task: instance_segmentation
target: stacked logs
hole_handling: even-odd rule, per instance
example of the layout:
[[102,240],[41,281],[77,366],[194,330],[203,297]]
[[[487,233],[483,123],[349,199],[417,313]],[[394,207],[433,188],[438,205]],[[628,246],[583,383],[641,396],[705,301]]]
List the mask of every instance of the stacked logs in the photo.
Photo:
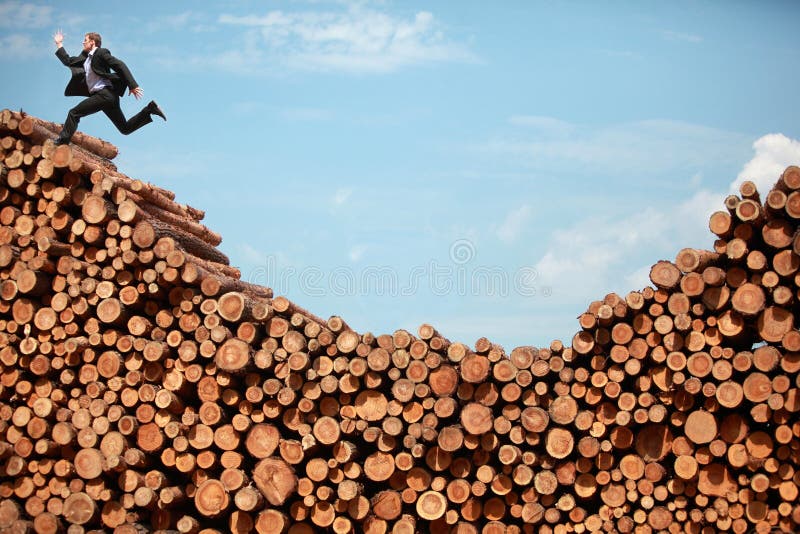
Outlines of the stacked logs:
[[762,204],[751,182],[711,217],[710,228],[718,237],[712,252],[684,248],[673,262],[658,262],[650,274],[655,287],[593,302],[579,320],[581,330],[567,347],[555,340],[548,348],[518,347],[510,352],[482,337],[471,347],[446,340],[430,325],[389,335],[356,334],[339,316],[324,321],[264,288],[247,284],[216,248],[220,237],[201,225],[202,212],[176,203],[171,192],[122,176],[98,148],[103,143],[84,135],[83,146],[52,146],[52,126],[31,117],[3,110],[0,114],[0,511],[0,532],[30,532],[283,532],[703,532],[796,531],[799,523],[798,486],[800,479],[800,334],[793,325],[800,280],[800,238],[794,238],[800,211],[800,169],[790,166]]

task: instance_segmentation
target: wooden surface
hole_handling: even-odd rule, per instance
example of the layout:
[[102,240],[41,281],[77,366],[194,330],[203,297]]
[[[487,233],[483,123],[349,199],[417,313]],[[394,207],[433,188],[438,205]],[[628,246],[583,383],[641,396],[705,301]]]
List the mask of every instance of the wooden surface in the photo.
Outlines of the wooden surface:
[[472,345],[449,341],[431,325],[380,335],[355,333],[340,316],[323,320],[265,288],[246,284],[218,250],[219,236],[201,225],[202,211],[175,203],[172,193],[125,177],[91,148],[110,156],[113,146],[87,137],[81,147],[45,144],[47,123],[6,110],[0,112],[0,532],[276,532],[761,532],[798,530],[800,469],[800,334],[795,325],[799,280],[800,169],[790,166],[762,198],[749,181],[710,218],[713,250],[680,249],[674,261],[661,260],[651,268],[652,287],[591,302],[578,319],[572,343],[507,350],[476,334]]

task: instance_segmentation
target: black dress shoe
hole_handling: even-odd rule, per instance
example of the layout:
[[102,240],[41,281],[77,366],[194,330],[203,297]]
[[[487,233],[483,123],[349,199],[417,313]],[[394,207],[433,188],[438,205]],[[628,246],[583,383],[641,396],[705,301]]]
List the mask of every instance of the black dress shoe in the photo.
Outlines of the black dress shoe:
[[61,145],[69,144],[69,140],[61,138],[62,137],[58,137],[53,141],[56,146]]
[[151,101],[148,105],[149,112],[153,115],[155,115],[160,116],[163,120],[167,120],[165,115],[163,111],[158,105],[155,101]]

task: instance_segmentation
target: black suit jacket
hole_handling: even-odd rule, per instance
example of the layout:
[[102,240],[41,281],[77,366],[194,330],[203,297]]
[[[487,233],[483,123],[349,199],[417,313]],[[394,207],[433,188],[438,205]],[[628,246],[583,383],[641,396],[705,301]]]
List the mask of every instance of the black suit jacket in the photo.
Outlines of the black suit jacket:
[[[102,48],[97,48],[92,56],[91,68],[98,75],[112,82],[114,91],[119,96],[123,96],[127,88],[132,89],[139,87],[125,63],[111,55],[108,49]],[[72,71],[72,76],[65,90],[65,96],[89,96],[84,66],[88,53],[83,50],[79,56],[70,57],[64,48],[60,47],[56,52],[58,59]]]

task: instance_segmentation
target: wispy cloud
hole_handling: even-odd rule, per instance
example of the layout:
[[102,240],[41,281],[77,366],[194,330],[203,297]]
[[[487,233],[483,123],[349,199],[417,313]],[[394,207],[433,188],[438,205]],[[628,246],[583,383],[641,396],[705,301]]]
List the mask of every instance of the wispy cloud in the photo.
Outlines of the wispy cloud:
[[294,122],[315,122],[329,120],[335,116],[331,110],[318,108],[301,108],[290,108],[282,110],[279,114],[286,120]]
[[149,32],[184,30],[196,33],[213,31],[215,28],[209,21],[207,15],[201,12],[189,11],[185,11],[178,14],[161,16],[153,19],[149,19],[145,25],[145,30]]
[[355,263],[361,260],[366,252],[368,247],[362,244],[360,244],[351,247],[348,253],[349,260]]
[[309,107],[290,107],[282,109],[277,109],[267,102],[254,100],[242,100],[230,104],[230,111],[238,115],[247,116],[257,113],[267,113],[274,114],[286,121],[293,122],[317,122],[330,120],[336,117],[333,110],[329,109]]
[[12,58],[21,59],[28,59],[43,55],[43,49],[40,43],[34,42],[29,34],[21,34],[17,33],[3,36],[0,36],[0,46],[6,59]]
[[0,27],[12,27],[18,29],[42,28],[52,24],[52,20],[53,8],[49,6],[26,3],[15,1],[9,1],[5,2],[0,2]]
[[499,239],[508,244],[512,243],[517,240],[532,215],[532,211],[529,205],[524,205],[516,209],[510,211],[506,216],[504,220],[495,233]]
[[508,122],[513,125],[527,128],[531,131],[535,133],[552,137],[564,137],[575,133],[576,125],[553,117],[529,115],[515,115],[510,117]]
[[353,192],[353,190],[349,188],[339,188],[335,193],[332,198],[333,206],[340,206],[346,203],[351,196]]
[[677,41],[691,43],[695,44],[703,41],[703,37],[693,34],[683,33],[670,30],[662,30],[661,34],[664,39],[671,41]]
[[614,58],[633,59],[641,59],[642,55],[637,52],[629,50],[619,50],[605,49],[601,49],[597,51],[603,55]]
[[[208,176],[208,169],[213,167],[215,163],[225,156],[212,150],[205,151],[183,152],[181,158],[175,158],[171,149],[165,146],[159,147],[154,146],[145,150],[140,148],[127,148],[113,161],[121,168],[127,169],[131,176],[146,177],[168,183],[173,183],[177,180],[191,179],[194,183],[199,177]],[[109,129],[113,127],[105,126]]]
[[[404,18],[354,3],[341,12],[327,11],[288,12],[272,11],[264,15],[255,14],[241,15],[222,14],[218,20],[220,24],[250,28],[248,46],[253,45],[252,38],[256,38],[256,50],[272,64],[279,64],[290,69],[318,71],[341,71],[353,73],[370,73],[391,72],[405,66],[456,61],[473,61],[475,57],[464,44],[447,39],[444,28],[429,11],[420,11],[410,18]],[[243,50],[231,52],[237,54],[247,52]]]
[[514,124],[530,123],[538,128],[527,137],[516,132],[514,136],[498,136],[484,144],[481,149],[488,153],[515,157],[535,168],[548,168],[568,162],[571,169],[579,167],[590,168],[599,172],[620,173],[649,172],[653,169],[673,169],[688,166],[702,166],[711,161],[718,163],[733,163],[741,156],[742,148],[750,144],[750,139],[742,134],[674,120],[648,120],[597,127],[592,125],[571,124],[557,119],[535,118],[523,119],[518,117],[511,119]]
[[250,100],[246,101],[238,101],[230,104],[232,112],[238,115],[242,115],[246,116],[251,114],[264,112],[268,106],[264,101],[255,101]]
[[267,255],[255,247],[248,243],[241,243],[235,248],[237,248],[242,258],[247,262],[255,264],[258,264],[264,261],[264,260]]

